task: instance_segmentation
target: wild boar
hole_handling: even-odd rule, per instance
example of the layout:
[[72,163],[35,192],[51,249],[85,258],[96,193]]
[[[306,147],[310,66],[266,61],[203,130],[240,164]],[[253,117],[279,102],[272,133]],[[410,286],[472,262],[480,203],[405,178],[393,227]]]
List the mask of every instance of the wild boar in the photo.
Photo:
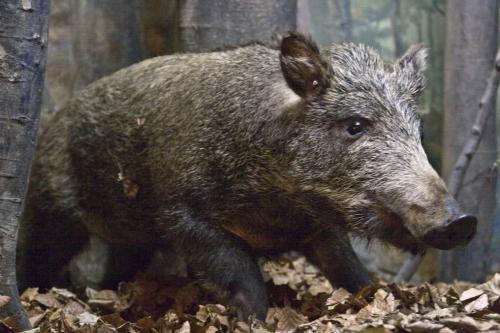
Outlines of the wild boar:
[[[351,248],[348,233],[381,239],[401,249],[416,253],[430,246],[445,250],[466,243],[475,235],[476,219],[463,213],[428,160],[422,147],[420,119],[416,111],[417,100],[423,89],[426,49],[413,46],[395,63],[385,63],[373,49],[362,45],[346,44],[334,45],[321,51],[309,37],[289,32],[276,48],[258,44],[210,53],[168,55],[147,60],[119,71],[90,85],[54,116],[40,139],[30,187],[28,207],[24,228],[30,231],[24,242],[25,253],[21,258],[21,271],[39,284],[49,284],[57,268],[69,259],[85,242],[89,231],[114,244],[139,246],[149,249],[171,246],[184,257],[190,270],[237,308],[243,317],[254,314],[263,319],[267,310],[265,287],[255,259],[257,255],[292,250],[300,251],[316,264],[333,284],[354,291],[370,283],[370,278]],[[34,264],[35,258],[43,258],[43,264]]]

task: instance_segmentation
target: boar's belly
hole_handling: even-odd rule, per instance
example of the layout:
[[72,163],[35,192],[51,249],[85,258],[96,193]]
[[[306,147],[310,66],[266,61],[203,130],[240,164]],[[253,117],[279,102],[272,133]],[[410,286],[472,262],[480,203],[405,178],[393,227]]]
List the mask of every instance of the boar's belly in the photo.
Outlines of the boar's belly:
[[95,214],[85,214],[82,220],[83,223],[91,233],[96,235],[110,243],[125,245],[146,246],[150,247],[153,244],[158,242],[154,235],[159,234],[152,231],[152,221],[142,221],[132,220],[125,216],[116,215],[103,217]]
[[223,224],[224,228],[239,238],[255,251],[269,254],[298,249],[300,245],[307,237],[308,231],[302,226],[292,221],[272,220],[260,221],[245,219],[232,219],[232,221]]

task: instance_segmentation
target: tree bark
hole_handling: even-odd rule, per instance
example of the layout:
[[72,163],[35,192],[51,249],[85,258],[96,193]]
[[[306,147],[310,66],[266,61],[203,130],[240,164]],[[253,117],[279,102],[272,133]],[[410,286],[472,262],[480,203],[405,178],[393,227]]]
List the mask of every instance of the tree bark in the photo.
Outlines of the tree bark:
[[274,34],[296,29],[297,23],[297,4],[296,0],[276,0],[272,1],[260,0],[233,1],[229,0],[214,0],[210,1],[198,0],[181,0],[179,4],[179,47],[181,51],[196,52],[217,49],[222,47],[242,44],[257,40],[267,42],[271,41]]
[[[486,87],[488,77],[492,67],[497,46],[498,16],[498,0],[484,0],[479,7],[474,1],[460,0],[447,2],[447,35],[445,73],[443,175],[445,179],[449,178],[466,138],[463,134],[468,132],[475,118],[481,96]],[[496,125],[495,116],[492,111],[492,117],[485,127],[481,142],[466,174],[458,199],[465,211],[479,217],[478,234],[466,248],[440,253],[440,279],[447,281],[458,279],[479,282],[483,280],[488,272],[488,266],[494,213],[496,201],[496,172],[494,168],[496,160]],[[483,109],[490,109],[496,106],[493,98]]]
[[[338,30],[339,37],[338,42],[352,42],[353,37],[352,32],[352,21],[351,4],[351,0],[334,0],[335,10],[335,15],[326,15],[331,20],[335,20],[336,16],[338,20],[338,25],[334,28]],[[332,10],[332,4],[330,0],[326,0],[326,7]]]
[[352,42],[353,40],[352,27],[352,21],[351,4],[351,0],[343,0],[342,11],[342,26],[344,38],[345,43],[346,42]]
[[97,79],[143,59],[143,55],[141,41],[140,10],[141,0],[72,0],[73,28],[74,35],[72,39],[75,66],[77,70],[75,74],[75,90],[81,89]]
[[145,1],[141,0],[142,4],[141,26],[142,28],[142,39],[144,50],[143,51],[145,58],[174,53],[178,49],[177,40],[177,29],[178,25],[177,8],[177,0],[151,0]]
[[[314,24],[310,24],[310,32],[311,34],[319,45],[327,46],[333,43],[338,43],[343,41],[344,37],[343,31],[340,28],[342,24],[343,20],[341,6],[339,0],[331,1],[333,0],[315,0],[313,1],[309,1],[309,8],[310,14],[314,19]],[[316,22],[322,22],[319,24]]]
[[394,47],[395,58],[399,57],[403,52],[403,45],[400,32],[400,23],[399,25],[400,17],[400,0],[391,0],[390,11],[391,32],[393,37]]
[[[145,3],[141,0],[53,0],[50,42],[51,46],[47,66],[47,78],[56,108],[60,108],[79,90],[96,80],[120,69],[142,60],[152,52],[144,47],[148,45],[152,49],[166,51],[166,48],[157,44],[164,44],[167,38],[163,35],[158,42],[157,31],[153,31],[158,23],[157,15],[167,15],[168,4],[172,0],[156,0]],[[91,236],[89,243],[70,263],[69,268],[72,282],[77,286],[86,285],[95,288],[102,287],[106,281],[112,248],[96,236]],[[143,21],[143,16],[151,20],[146,25]],[[160,11],[153,19],[151,11]]]
[[8,304],[0,309],[0,317],[13,316],[17,319],[17,330],[23,330],[30,328],[30,324],[20,304],[15,272],[17,234],[25,197],[32,160],[34,153],[40,113],[43,88],[48,32],[49,0],[0,1],[0,226],[0,294],[9,296],[11,300]]
[[309,0],[297,0],[297,30],[305,34],[310,34],[311,30],[311,14],[310,10],[311,6]]
[[47,67],[47,77],[50,94],[53,98],[56,109],[62,107],[75,92],[97,79],[143,59],[146,52],[143,47],[143,36],[141,20],[143,12],[142,0],[53,0],[51,12],[51,27],[50,46]]

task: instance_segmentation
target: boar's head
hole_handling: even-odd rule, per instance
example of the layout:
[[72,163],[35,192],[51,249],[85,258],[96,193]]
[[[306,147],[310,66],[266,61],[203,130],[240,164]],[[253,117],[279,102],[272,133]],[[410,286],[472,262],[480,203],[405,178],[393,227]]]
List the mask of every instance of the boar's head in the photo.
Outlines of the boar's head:
[[424,72],[426,65],[426,49],[420,46],[413,46],[400,58],[393,63],[385,63],[375,51],[363,45],[346,44],[336,45],[322,51],[309,39],[299,34],[290,34],[282,39],[280,52],[281,71],[288,85],[302,100],[300,120],[295,122],[296,133],[288,144],[292,157],[291,171],[304,191],[311,191],[323,197],[342,214],[349,230],[384,240],[406,250],[417,252],[429,245],[441,249],[448,249],[467,243],[475,234],[477,221],[475,217],[464,214],[448,191],[446,185],[429,163],[422,145],[421,120],[416,110],[418,98],[424,87]]

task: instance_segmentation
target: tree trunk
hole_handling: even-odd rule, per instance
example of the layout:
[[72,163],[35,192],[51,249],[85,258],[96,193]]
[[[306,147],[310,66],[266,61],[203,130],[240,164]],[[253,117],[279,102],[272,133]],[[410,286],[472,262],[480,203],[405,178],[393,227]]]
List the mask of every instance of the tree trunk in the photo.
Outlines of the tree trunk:
[[47,77],[50,94],[54,100],[56,108],[62,107],[75,92],[97,79],[143,59],[145,52],[143,48],[141,24],[142,0],[53,0],[51,12],[51,27],[50,46],[47,67]]
[[[447,36],[445,74],[443,175],[446,180],[450,174],[466,138],[463,133],[468,133],[471,125],[474,121],[481,96],[485,89],[487,78],[492,68],[497,45],[498,17],[498,0],[484,0],[479,7],[474,1],[460,0],[447,2]],[[494,167],[496,160],[496,122],[494,114],[486,127],[477,153],[474,157],[466,174],[458,199],[465,211],[479,218],[478,232],[473,241],[465,248],[441,253],[440,258],[440,279],[447,281],[458,279],[479,282],[484,280],[489,270],[490,247],[495,206],[496,174]],[[492,100],[485,108],[494,108],[496,101]]]
[[434,11],[433,12],[427,11],[424,15],[424,23],[427,27],[427,40],[423,40],[424,44],[429,47],[429,71],[427,71],[427,83],[426,94],[424,98],[429,113],[423,116],[424,132],[425,134],[424,147],[431,163],[436,170],[441,170],[442,150],[443,85],[444,63],[445,25],[446,21],[444,16],[438,12]]
[[271,40],[274,34],[296,29],[297,0],[276,0],[272,1],[262,0],[247,0],[243,1],[217,0],[208,1],[202,0],[182,0],[179,4],[179,47],[181,51],[197,52],[215,49],[227,46],[242,44],[257,40],[267,42]]
[[351,4],[351,0],[343,0],[342,11],[342,18],[343,16],[342,25],[343,33],[345,42],[352,42],[353,40],[352,27],[352,21]]
[[177,29],[178,25],[177,8],[177,0],[151,0],[145,1],[141,0],[143,12],[141,16],[142,38],[145,58],[174,53],[178,49],[177,42]]
[[141,0],[72,0],[72,7],[74,36],[72,40],[75,65],[77,69],[75,77],[75,90],[81,89],[97,79],[143,59],[141,40],[140,13]]
[[[333,9],[334,4],[335,10],[334,15],[326,15],[327,19],[334,21],[338,20],[338,24],[336,25],[334,29],[338,30],[339,37],[337,42],[352,42],[352,21],[351,4],[351,0],[335,0],[334,3],[330,0],[326,0],[326,7],[330,9],[329,12]],[[323,13],[324,16],[327,13]]]
[[[309,1],[309,9],[311,17],[314,18],[314,23],[310,25],[310,33],[318,44],[323,46],[327,46],[335,42],[335,43],[342,42],[344,37],[342,32],[339,28],[342,23],[342,17],[339,0],[331,1],[333,0],[316,0],[312,1]],[[322,22],[319,24],[316,22]]]
[[311,14],[310,9],[311,5],[309,1],[310,0],[297,0],[297,30],[305,34],[310,34],[311,30]]
[[0,294],[9,296],[11,300],[8,304],[0,309],[0,317],[13,316],[17,319],[17,329],[23,330],[31,327],[20,304],[15,272],[16,247],[19,222],[23,207],[37,135],[43,88],[48,32],[49,0],[32,1],[0,1],[0,226]]
[[390,13],[390,18],[392,35],[393,37],[395,58],[399,57],[404,52],[403,47],[400,30],[400,23],[399,25],[400,17],[400,0],[391,0]]

